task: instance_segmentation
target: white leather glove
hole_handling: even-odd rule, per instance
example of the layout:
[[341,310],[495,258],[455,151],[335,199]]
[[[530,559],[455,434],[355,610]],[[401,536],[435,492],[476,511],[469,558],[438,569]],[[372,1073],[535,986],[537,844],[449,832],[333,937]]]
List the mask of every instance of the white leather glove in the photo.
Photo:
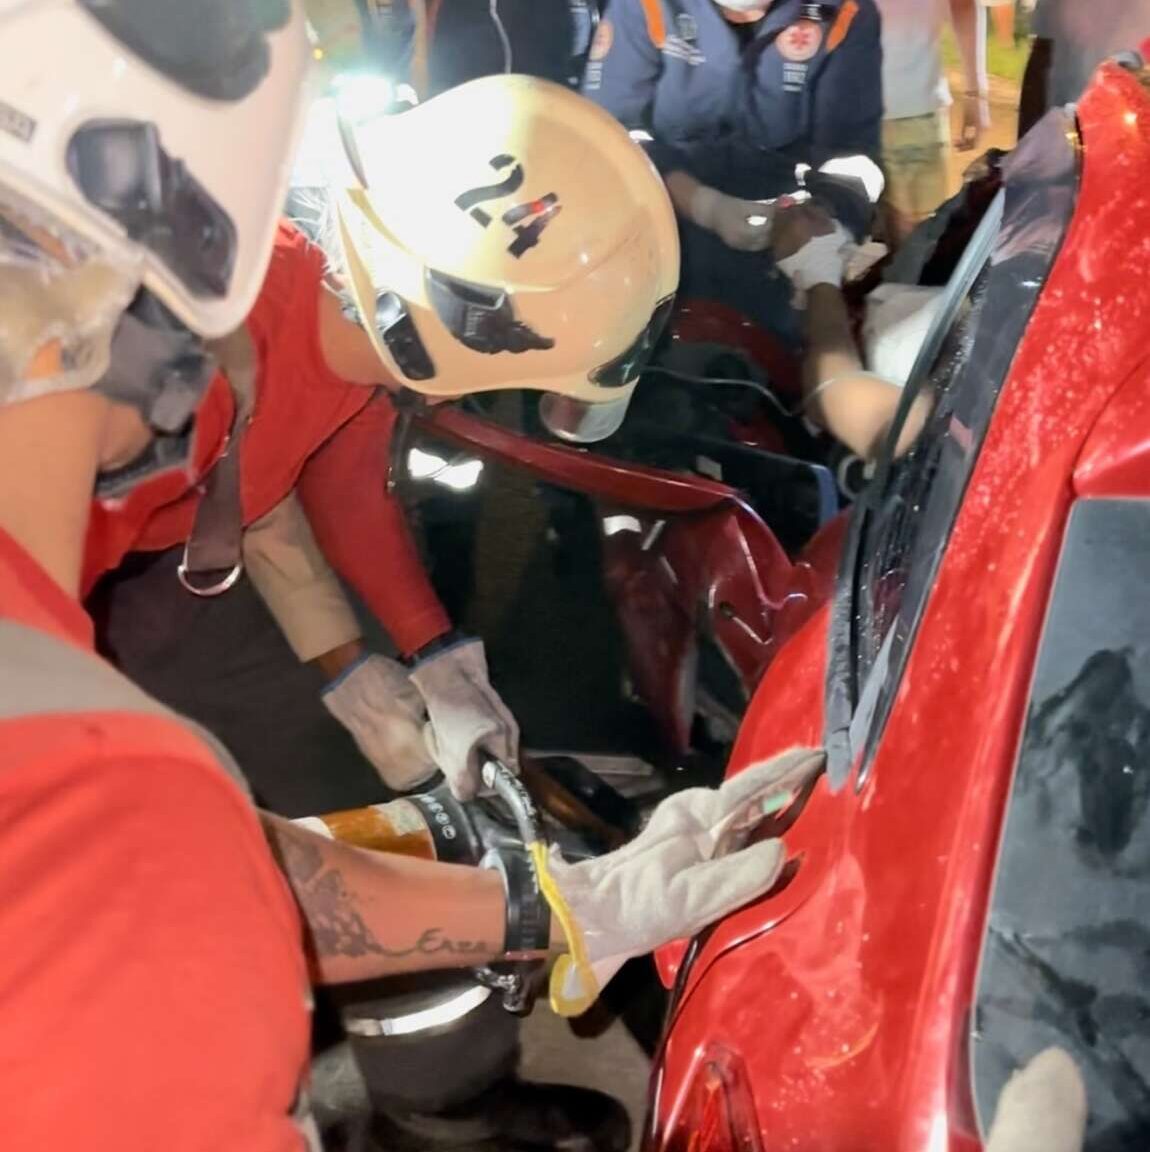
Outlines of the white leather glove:
[[1042,1052],[1009,1080],[1001,1093],[986,1147],[987,1152],[1082,1152],[1087,1114],[1087,1099],[1082,1077],[1070,1056],[1060,1049],[1052,1048]]
[[743,251],[762,251],[769,247],[774,206],[729,196],[705,185],[699,185],[691,195],[688,217],[698,226],[714,233],[730,248]]
[[627,846],[596,859],[567,865],[555,849],[548,855],[542,845],[532,846],[541,888],[566,935],[570,951],[556,962],[551,981],[551,1006],[560,1015],[576,1015],[586,1010],[625,961],[676,939],[689,936],[763,895],[775,884],[787,857],[781,841],[767,840],[742,848],[743,836],[823,768],[826,759],[822,750],[796,749],[752,767],[715,789],[693,789],[674,795],[658,806],[643,832]]
[[428,747],[458,800],[472,799],[479,792],[481,764],[486,755],[496,758],[513,770],[517,769],[519,738],[517,722],[489,681],[484,648],[481,640],[465,639],[419,662],[408,675],[425,702],[430,722],[425,732]]
[[853,243],[849,233],[836,221],[832,232],[812,237],[795,253],[778,261],[777,268],[790,279],[797,292],[804,295],[817,285],[827,284],[841,288],[845,270],[853,253]]
[[411,790],[435,774],[438,768],[428,751],[424,737],[426,714],[421,695],[409,681],[406,669],[395,661],[374,654],[363,657],[323,689],[322,700],[329,712],[348,730],[362,754],[376,769],[389,788],[401,792]]

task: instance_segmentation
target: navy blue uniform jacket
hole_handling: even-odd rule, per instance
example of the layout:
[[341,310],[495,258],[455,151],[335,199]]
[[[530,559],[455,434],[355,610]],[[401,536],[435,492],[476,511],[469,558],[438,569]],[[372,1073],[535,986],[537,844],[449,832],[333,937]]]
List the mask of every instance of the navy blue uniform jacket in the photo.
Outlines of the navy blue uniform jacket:
[[652,155],[663,171],[679,168],[729,193],[758,199],[791,190],[795,161],[817,165],[831,156],[863,152],[878,161],[882,113],[880,20],[874,0],[830,0],[819,5],[796,0],[775,0],[761,21],[748,29],[746,43],[712,0],[610,0],[585,73],[584,92],[631,129],[644,129],[654,136]]

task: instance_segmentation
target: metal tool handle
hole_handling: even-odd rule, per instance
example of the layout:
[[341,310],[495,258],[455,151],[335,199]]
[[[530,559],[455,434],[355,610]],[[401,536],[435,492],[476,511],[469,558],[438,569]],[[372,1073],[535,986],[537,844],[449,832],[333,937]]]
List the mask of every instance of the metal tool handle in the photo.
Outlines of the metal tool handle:
[[[510,811],[523,844],[529,846],[543,840],[543,830],[538,810],[531,796],[517,775],[501,762],[491,757],[482,765],[481,774],[484,785],[505,803]],[[535,977],[543,965],[543,961],[521,961],[495,967],[485,966],[472,970],[479,983],[500,993],[504,1009],[515,1015],[526,1016],[532,1011],[535,997]]]
[[490,758],[482,765],[481,775],[484,785],[505,802],[510,810],[523,843],[527,847],[543,838],[542,827],[539,812],[531,796],[518,776],[498,759]]

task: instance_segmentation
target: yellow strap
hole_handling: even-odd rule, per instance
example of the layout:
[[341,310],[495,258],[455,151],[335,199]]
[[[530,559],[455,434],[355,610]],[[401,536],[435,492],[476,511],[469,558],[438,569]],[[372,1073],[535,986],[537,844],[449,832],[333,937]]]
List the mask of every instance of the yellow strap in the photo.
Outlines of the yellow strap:
[[[599,990],[586,955],[585,943],[577,923],[550,872],[547,846],[539,840],[529,846],[541,891],[555,917],[563,930],[569,951],[558,958],[552,970],[550,985],[550,1005],[557,1015],[568,1017],[582,1015],[598,998]],[[573,973],[584,993],[576,998],[568,998],[563,991]]]

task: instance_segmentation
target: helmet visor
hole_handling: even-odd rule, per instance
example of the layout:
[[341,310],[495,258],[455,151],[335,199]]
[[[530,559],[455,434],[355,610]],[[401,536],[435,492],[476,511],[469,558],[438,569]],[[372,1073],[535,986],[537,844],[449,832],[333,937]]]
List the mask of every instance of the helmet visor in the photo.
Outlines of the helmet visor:
[[91,120],[80,126],[68,142],[67,167],[88,202],[120,223],[130,237],[158,257],[193,297],[223,298],[231,286],[238,245],[237,229],[229,215],[184,166],[166,153],[154,124],[127,119]]
[[547,393],[541,397],[539,405],[540,419],[551,434],[560,439],[573,443],[594,443],[607,439],[617,431],[624,421],[633,391],[632,387],[614,399],[600,403],[590,403],[557,393]]
[[620,354],[592,372],[590,376],[591,383],[604,388],[618,388],[633,383],[643,371],[661,337],[673,307],[674,295],[665,298],[658,303],[649,321],[631,345]]
[[633,343],[622,353],[591,373],[590,381],[611,394],[602,401],[590,402],[555,393],[541,397],[539,408],[540,418],[550,433],[558,438],[575,443],[593,443],[607,439],[617,431],[624,421],[635,385],[659,341],[673,309],[674,297],[668,296],[659,302],[646,326]]

